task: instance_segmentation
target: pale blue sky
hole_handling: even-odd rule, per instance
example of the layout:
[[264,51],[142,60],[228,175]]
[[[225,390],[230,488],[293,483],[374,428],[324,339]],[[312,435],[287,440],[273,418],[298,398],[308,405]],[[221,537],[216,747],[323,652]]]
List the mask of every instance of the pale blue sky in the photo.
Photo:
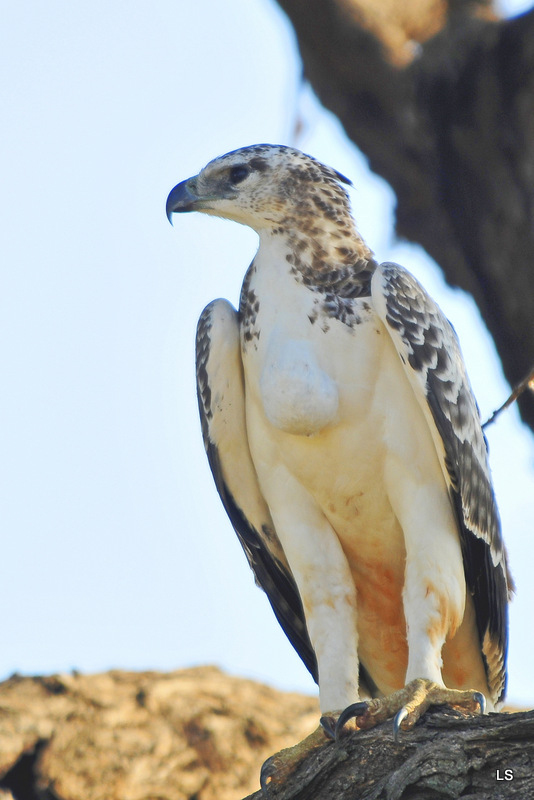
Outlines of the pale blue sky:
[[[0,214],[2,411],[0,501],[3,535],[3,613],[0,678],[16,670],[27,674],[69,670],[96,671],[112,667],[169,669],[207,662],[284,687],[313,691],[314,685],[278,626],[263,594],[258,590],[215,491],[201,442],[194,386],[194,331],[202,306],[218,295],[237,303],[240,282],[257,245],[255,234],[237,225],[193,214],[177,218],[172,229],[163,211],[168,190],[222,152],[259,141],[296,144],[354,179],[353,204],[359,227],[381,260],[395,259],[413,271],[440,302],[458,330],[484,417],[504,400],[508,391],[492,346],[470,299],[445,287],[437,269],[419,249],[393,241],[391,226],[393,196],[387,185],[367,171],[365,160],[345,138],[337,122],[319,107],[309,91],[299,92],[299,64],[291,31],[279,9],[271,0],[172,2],[23,2],[4,6],[0,48],[2,99]],[[531,681],[533,584],[531,531],[534,514],[534,444],[513,410],[488,430],[495,482],[518,591],[511,610],[510,699],[534,703]],[[304,132],[296,143],[292,134],[297,114],[304,120]]]

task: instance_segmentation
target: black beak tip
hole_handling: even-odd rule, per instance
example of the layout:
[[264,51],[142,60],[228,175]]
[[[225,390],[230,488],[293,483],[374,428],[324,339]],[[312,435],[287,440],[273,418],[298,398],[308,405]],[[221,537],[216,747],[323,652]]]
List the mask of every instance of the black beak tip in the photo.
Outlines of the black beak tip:
[[189,190],[187,180],[180,183],[173,188],[169,194],[166,203],[166,214],[169,221],[172,225],[172,214],[191,211],[195,210],[195,202],[198,198]]

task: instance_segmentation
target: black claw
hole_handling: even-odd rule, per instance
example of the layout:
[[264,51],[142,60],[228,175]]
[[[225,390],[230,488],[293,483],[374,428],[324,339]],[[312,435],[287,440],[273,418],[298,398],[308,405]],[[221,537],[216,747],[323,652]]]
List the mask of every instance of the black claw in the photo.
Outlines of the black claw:
[[408,716],[408,711],[406,707],[407,706],[403,706],[394,717],[393,724],[394,739],[397,743],[399,739],[399,733],[401,729],[401,725],[403,720]]
[[479,692],[475,692],[473,695],[473,699],[477,702],[480,708],[480,712],[483,716],[486,712],[486,699],[483,693]]
[[320,717],[320,724],[328,738],[335,740],[336,736],[336,725],[334,717],[325,715]]
[[270,756],[263,764],[260,771],[260,783],[261,789],[264,795],[268,800],[271,796],[269,789],[269,781],[277,771],[275,765],[274,756]]
[[361,701],[350,705],[346,708],[344,710],[339,717],[335,727],[335,739],[337,740],[345,724],[351,719],[363,715],[369,709],[369,704],[365,701]]

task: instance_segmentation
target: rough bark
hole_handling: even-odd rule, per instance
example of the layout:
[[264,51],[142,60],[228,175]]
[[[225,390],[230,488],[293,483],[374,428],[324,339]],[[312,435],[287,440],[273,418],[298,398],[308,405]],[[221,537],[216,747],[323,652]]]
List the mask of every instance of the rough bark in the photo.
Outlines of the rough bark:
[[[458,711],[437,709],[427,713],[412,731],[400,734],[398,743],[394,741],[391,724],[385,723],[374,730],[353,732],[338,743],[328,743],[311,753],[289,777],[281,783],[272,782],[269,786],[269,800],[396,800],[489,800],[522,799],[534,797],[534,712],[463,717]],[[266,800],[260,790],[244,800]]]
[[[90,676],[74,674],[34,678],[14,677],[0,684],[0,800],[237,800],[249,792],[248,800],[265,800],[259,790],[260,768],[265,759],[282,748],[292,746],[310,733],[317,725],[319,710],[315,698],[281,692],[249,680],[228,676],[211,666],[164,674],[152,672],[135,673],[118,671]],[[327,800],[435,798],[534,798],[534,712],[464,718],[453,711],[436,711],[425,716],[412,732],[402,734],[398,743],[393,740],[390,722],[372,731],[350,734],[338,743],[323,741],[285,780],[274,779],[269,788],[270,800]],[[505,781],[506,770],[513,770],[513,781]]]
[[[285,0],[277,0],[295,28],[306,76],[323,104],[338,116],[347,134],[368,157],[371,168],[387,180],[397,195],[397,235],[421,244],[443,269],[447,280],[472,294],[494,339],[508,380],[515,386],[534,365],[534,103],[534,10],[510,21],[498,20],[489,3],[477,0]],[[534,393],[525,391],[518,402],[523,419],[534,429]]]
[[37,678],[12,678],[0,684],[0,799],[12,800],[235,800],[259,787],[259,769],[264,760],[274,752],[297,742],[317,726],[318,708],[315,698],[281,692],[248,680],[231,677],[211,666],[164,674],[151,672],[136,673],[115,671],[91,676],[74,674]]

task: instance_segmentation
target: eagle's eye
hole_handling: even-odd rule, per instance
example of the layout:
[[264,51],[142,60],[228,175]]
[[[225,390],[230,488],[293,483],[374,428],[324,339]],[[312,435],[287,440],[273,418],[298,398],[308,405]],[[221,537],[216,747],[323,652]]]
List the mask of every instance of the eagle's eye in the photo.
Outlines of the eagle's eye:
[[230,169],[229,177],[232,184],[236,185],[245,180],[248,175],[250,171],[248,166],[244,165],[236,165]]

